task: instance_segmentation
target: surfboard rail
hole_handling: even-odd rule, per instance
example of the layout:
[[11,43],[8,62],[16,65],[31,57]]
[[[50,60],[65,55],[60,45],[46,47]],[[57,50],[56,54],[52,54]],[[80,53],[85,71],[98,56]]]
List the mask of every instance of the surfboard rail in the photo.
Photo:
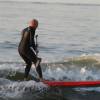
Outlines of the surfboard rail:
[[43,81],[43,83],[48,85],[49,86],[53,86],[51,87],[58,86],[71,87],[93,87],[94,86],[95,87],[100,86],[100,81],[49,81],[45,80],[47,81]]

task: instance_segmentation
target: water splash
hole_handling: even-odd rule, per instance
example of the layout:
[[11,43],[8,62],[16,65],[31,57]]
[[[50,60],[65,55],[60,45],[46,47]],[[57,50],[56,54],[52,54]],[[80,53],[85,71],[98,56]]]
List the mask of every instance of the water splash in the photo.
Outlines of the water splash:
[[9,84],[1,85],[0,86],[0,95],[4,96],[8,98],[8,97],[11,98],[20,98],[24,93],[28,93],[29,92],[30,93],[35,92],[33,93],[37,92],[35,93],[40,92],[42,92],[46,90],[47,88],[47,86],[41,82],[38,82],[38,83],[34,81],[25,81],[21,82],[10,82]]

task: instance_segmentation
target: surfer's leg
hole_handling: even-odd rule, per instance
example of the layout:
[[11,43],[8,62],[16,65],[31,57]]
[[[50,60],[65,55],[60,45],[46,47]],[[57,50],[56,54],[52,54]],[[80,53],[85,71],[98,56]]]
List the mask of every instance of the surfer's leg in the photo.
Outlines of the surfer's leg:
[[25,74],[24,78],[25,77],[27,79],[32,65],[32,62],[30,61],[31,60],[26,57],[25,57],[23,58],[26,63]]
[[42,70],[40,65],[41,61],[41,58],[39,58],[32,52],[30,52],[30,57],[33,63],[35,64],[36,70],[38,74],[40,79],[44,78],[43,77],[42,74]]
[[38,74],[40,79],[44,78],[43,77],[42,74],[42,70],[40,64],[36,67],[36,70]]
[[[32,63],[29,61],[27,61],[26,64],[25,72],[25,76],[24,76],[27,80],[31,67]],[[27,64],[27,62],[28,62],[28,63]]]
[[27,79],[31,68],[32,63],[30,59],[24,55],[20,53],[20,55],[25,62],[26,64],[25,73],[24,77],[26,78],[24,79]]

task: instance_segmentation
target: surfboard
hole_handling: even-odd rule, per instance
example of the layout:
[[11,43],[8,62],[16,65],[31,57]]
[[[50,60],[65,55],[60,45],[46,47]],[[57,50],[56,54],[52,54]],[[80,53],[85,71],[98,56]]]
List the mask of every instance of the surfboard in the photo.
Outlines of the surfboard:
[[60,86],[63,87],[61,86],[66,87],[95,87],[100,86],[100,81],[49,81],[45,80],[47,81],[43,81],[43,83],[49,86],[54,87],[56,86]]

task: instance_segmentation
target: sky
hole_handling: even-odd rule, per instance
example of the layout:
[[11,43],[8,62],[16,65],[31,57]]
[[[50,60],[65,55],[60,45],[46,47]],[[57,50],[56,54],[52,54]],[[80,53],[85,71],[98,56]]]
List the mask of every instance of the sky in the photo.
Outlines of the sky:
[[27,1],[40,2],[56,2],[69,3],[83,3],[96,4],[100,4],[100,0],[0,0],[1,1],[24,1],[29,2]]

